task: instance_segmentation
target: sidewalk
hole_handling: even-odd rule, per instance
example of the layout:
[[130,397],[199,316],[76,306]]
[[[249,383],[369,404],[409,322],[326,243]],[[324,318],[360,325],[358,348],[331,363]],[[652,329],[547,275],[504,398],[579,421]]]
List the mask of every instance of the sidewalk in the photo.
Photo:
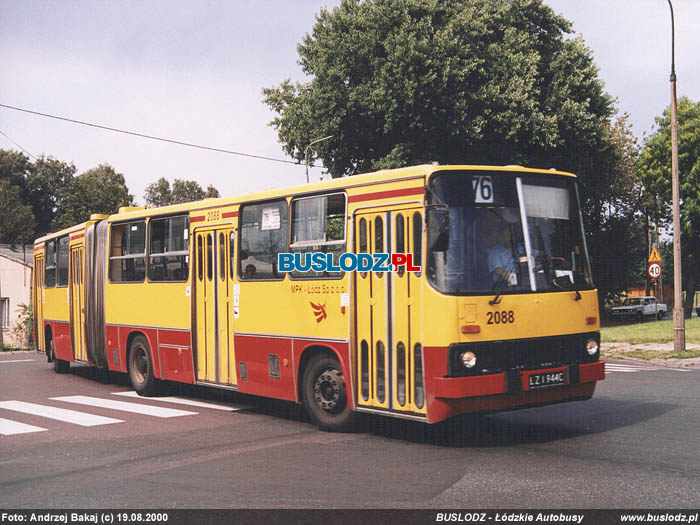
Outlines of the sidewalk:
[[[651,364],[658,366],[673,368],[692,368],[700,370],[700,356],[680,359],[676,358],[666,358],[664,354],[672,355],[674,348],[674,343],[653,343],[635,344],[615,342],[616,343],[601,343],[601,355],[603,359],[607,358],[619,360],[626,360]],[[686,343],[686,351],[693,351],[700,354],[700,344],[696,344]]]

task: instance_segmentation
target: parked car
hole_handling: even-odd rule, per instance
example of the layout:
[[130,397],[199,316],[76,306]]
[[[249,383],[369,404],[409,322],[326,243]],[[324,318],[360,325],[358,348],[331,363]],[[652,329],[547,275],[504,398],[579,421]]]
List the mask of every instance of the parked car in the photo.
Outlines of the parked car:
[[656,297],[650,296],[644,296],[640,297],[630,297],[624,300],[621,306],[613,307],[612,312],[613,316],[617,318],[628,317],[636,317],[640,322],[646,316],[655,316],[659,319],[662,319],[668,311],[666,304],[658,303]]

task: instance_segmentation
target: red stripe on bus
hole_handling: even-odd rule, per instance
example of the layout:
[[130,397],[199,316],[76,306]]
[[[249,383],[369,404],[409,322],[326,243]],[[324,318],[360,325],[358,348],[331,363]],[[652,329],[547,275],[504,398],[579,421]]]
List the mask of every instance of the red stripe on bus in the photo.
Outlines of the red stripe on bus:
[[85,233],[81,233],[70,237],[70,239],[71,241],[83,238],[85,237]]
[[194,216],[190,218],[190,222],[200,222],[205,221],[205,216]]
[[222,218],[227,218],[238,217],[238,211],[233,211],[231,212],[225,212],[222,214]]
[[421,195],[424,193],[424,189],[421,185],[420,187],[407,188],[368,193],[359,195],[349,196],[347,201],[350,203],[391,198],[404,196]]

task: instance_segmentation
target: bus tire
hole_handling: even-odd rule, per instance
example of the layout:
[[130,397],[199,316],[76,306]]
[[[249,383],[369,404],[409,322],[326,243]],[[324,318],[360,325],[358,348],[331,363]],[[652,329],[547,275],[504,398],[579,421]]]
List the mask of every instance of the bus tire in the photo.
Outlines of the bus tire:
[[71,364],[67,361],[56,358],[54,342],[52,338],[49,343],[50,352],[54,370],[56,373],[63,374],[68,372]]
[[154,375],[153,364],[148,343],[146,339],[143,335],[138,335],[131,341],[128,363],[129,378],[134,389],[139,395],[146,397],[156,395],[158,391],[159,382]]
[[314,423],[323,431],[346,431],[352,427],[354,416],[348,405],[346,387],[340,364],[336,358],[326,355],[317,355],[308,364],[303,375],[302,389],[304,406]]

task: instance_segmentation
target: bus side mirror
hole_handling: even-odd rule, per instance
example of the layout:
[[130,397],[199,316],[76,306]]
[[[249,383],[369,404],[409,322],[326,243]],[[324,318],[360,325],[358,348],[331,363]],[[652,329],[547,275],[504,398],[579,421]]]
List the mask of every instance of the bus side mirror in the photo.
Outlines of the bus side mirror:
[[431,251],[440,252],[444,252],[448,250],[449,246],[449,210],[445,207],[441,207],[428,208],[427,213],[427,223],[428,245]]

